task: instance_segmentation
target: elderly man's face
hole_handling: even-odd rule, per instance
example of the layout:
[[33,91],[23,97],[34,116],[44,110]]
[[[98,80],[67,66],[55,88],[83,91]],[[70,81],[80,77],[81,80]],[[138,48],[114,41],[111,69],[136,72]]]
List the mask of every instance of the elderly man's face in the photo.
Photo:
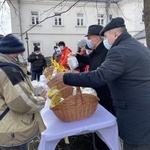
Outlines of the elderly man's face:
[[96,35],[88,35],[87,37],[89,41],[90,39],[94,49],[97,47],[100,41],[100,36]]
[[118,38],[121,33],[117,31],[119,30],[115,29],[111,29],[113,30],[109,30],[104,33],[104,39],[107,39],[109,44],[112,46],[117,38]]

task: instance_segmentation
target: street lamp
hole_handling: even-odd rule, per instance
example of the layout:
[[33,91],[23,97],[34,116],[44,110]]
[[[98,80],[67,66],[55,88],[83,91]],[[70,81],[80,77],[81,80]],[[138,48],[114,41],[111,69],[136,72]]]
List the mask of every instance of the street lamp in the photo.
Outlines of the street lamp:
[[28,39],[29,41],[28,34],[26,31],[26,37],[25,38],[27,45],[27,53],[29,57],[29,46]]

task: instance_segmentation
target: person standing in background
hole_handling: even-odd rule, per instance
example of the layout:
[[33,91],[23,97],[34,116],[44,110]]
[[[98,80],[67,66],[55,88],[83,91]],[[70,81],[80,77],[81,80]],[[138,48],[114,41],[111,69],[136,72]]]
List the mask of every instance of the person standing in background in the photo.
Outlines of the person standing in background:
[[[73,54],[71,55],[76,56],[78,53],[78,55],[87,56],[86,50],[85,47],[86,43],[86,39],[84,38],[80,40],[79,40],[77,44],[78,47],[77,54]],[[78,61],[79,65],[78,66],[75,70],[79,71],[80,72],[84,72],[87,67],[88,69],[88,65],[87,65],[84,63]]]
[[61,51],[59,47],[58,46],[54,46],[54,50],[53,57],[52,56],[53,60],[54,60],[58,63],[60,59],[61,55]]
[[32,63],[31,64],[31,81],[36,80],[36,78],[39,82],[40,76],[41,76],[43,71],[46,66],[47,66],[45,57],[41,54],[40,50],[41,49],[37,46],[34,47],[34,52],[32,52],[32,53],[28,58],[28,62]]
[[73,51],[71,50],[65,45],[64,41],[60,41],[58,45],[59,45],[61,52],[61,56],[59,61],[59,65],[63,66],[65,69],[69,69],[67,63],[69,53],[70,53]]

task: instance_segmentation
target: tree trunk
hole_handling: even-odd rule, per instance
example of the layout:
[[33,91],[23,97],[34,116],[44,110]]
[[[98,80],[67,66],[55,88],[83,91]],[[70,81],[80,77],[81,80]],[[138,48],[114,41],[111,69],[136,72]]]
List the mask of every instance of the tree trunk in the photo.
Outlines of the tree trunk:
[[150,0],[144,0],[144,16],[145,28],[146,38],[147,46],[150,50]]

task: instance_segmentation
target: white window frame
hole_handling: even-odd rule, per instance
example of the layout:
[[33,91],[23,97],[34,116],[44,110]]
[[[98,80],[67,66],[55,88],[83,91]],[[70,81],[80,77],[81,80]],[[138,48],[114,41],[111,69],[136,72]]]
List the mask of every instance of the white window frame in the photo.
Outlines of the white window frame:
[[55,15],[54,20],[54,26],[63,26],[63,18],[61,13],[57,12],[55,12],[54,15]]
[[[32,10],[30,11],[31,21],[31,25],[39,24],[38,25],[40,24],[40,15],[39,17],[40,12],[36,10]],[[31,13],[36,13],[34,14]]]
[[85,22],[84,15],[84,13],[77,13],[76,24],[76,26],[84,26]]
[[98,25],[102,25],[103,27],[104,23],[104,14],[98,14],[98,20],[97,18],[98,24]]

